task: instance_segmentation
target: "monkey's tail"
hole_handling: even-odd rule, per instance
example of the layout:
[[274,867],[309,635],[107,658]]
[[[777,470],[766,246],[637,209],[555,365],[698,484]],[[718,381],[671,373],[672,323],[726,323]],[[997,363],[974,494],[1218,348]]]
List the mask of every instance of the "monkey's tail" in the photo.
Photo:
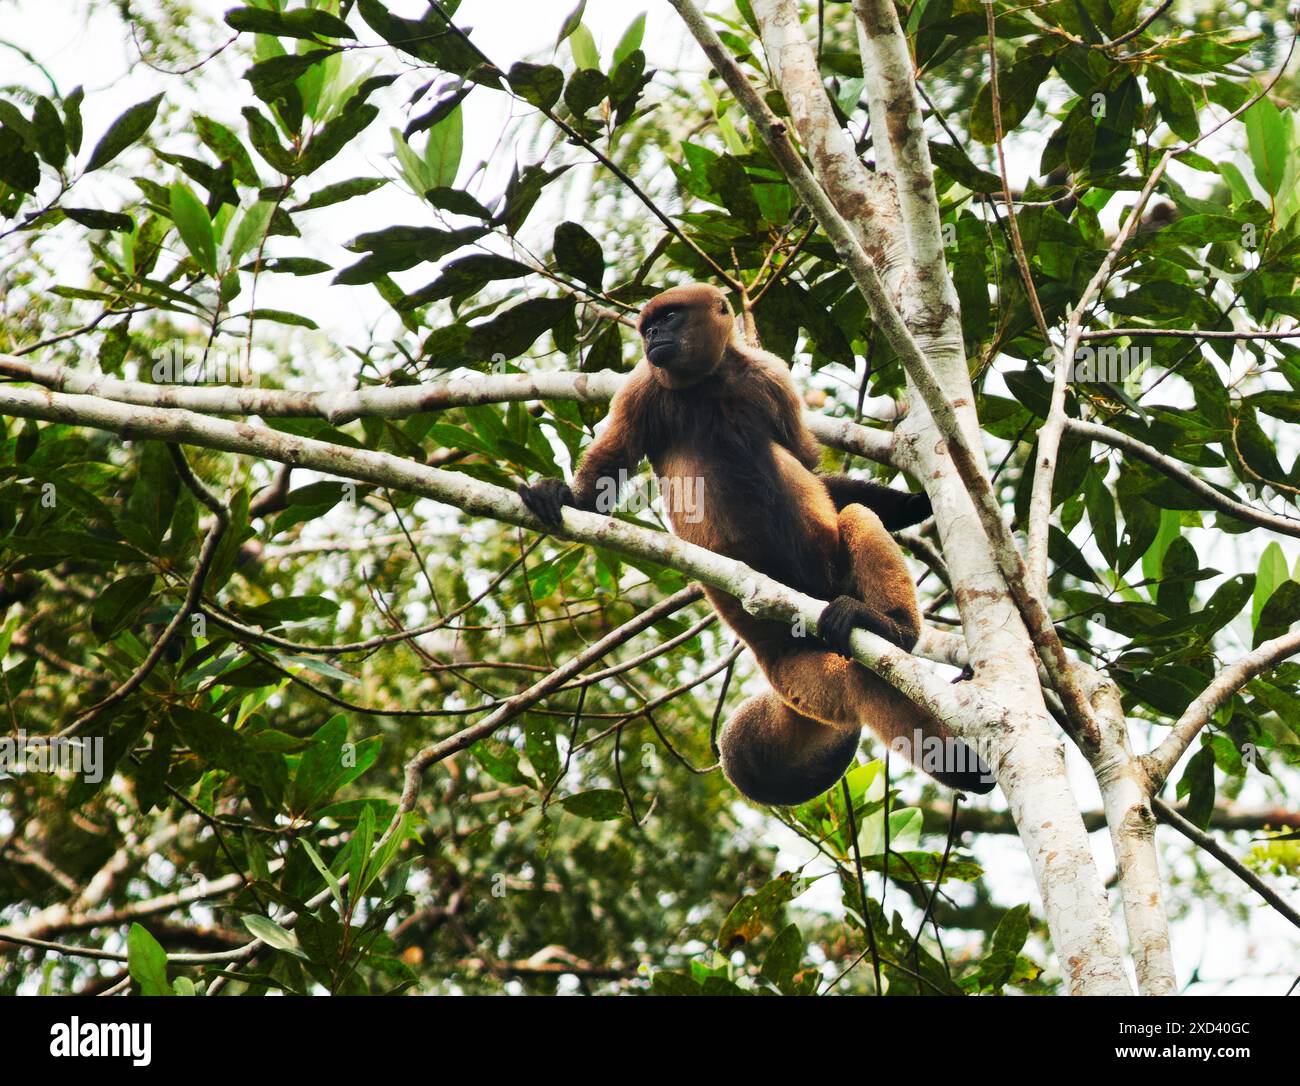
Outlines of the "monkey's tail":
[[765,805],[794,805],[809,801],[836,784],[853,761],[858,747],[859,730],[833,727],[797,713],[772,692],[751,697],[741,704],[728,720],[719,739],[723,775],[747,798]]
[[[722,768],[727,779],[747,798],[765,805],[792,805],[807,802],[834,786],[852,763],[859,745],[860,729],[827,724],[795,711],[771,691],[745,700],[727,721],[719,740]],[[940,783],[952,789],[985,794],[996,785],[991,770],[970,747],[950,734],[944,726],[905,697],[882,683],[880,695],[885,702],[866,724],[895,751],[901,753]]]

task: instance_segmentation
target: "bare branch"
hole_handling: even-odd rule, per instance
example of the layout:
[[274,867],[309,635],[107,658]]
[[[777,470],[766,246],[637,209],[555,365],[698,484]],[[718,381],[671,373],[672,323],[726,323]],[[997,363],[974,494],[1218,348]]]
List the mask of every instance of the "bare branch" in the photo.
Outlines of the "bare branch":
[[[234,423],[179,410],[137,407],[91,397],[0,386],[0,414],[104,429],[131,437],[175,441],[293,464],[330,474],[400,489],[452,505],[473,516],[483,516],[535,530],[540,525],[514,492],[454,473],[387,454],[298,437],[245,423]],[[801,621],[813,633],[826,603],[791,589],[735,561],[665,533],[658,533],[595,513],[566,508],[563,527],[552,534],[669,566],[735,596],[752,615],[779,621]],[[969,683],[953,688],[914,657],[874,634],[859,630],[854,633],[855,658],[961,734],[974,718],[1000,722],[1005,712]]]
[[1103,425],[1069,417],[1065,425],[1070,432],[1099,441],[1130,454],[1143,461],[1202,498],[1215,509],[1238,519],[1285,535],[1300,538],[1300,519],[1291,519],[1252,507],[1236,500],[1191,473],[1185,466],[1138,439]]
[[1149,777],[1152,795],[1158,790],[1198,734],[1210,721],[1217,710],[1250,681],[1300,650],[1300,629],[1267,641],[1220,672],[1185,710],[1168,735],[1155,749],[1141,759]]
[[[196,385],[163,385],[87,374],[61,365],[39,364],[0,354],[0,375],[65,393],[91,395],[118,402],[151,407],[172,407],[213,415],[322,418],[337,426],[360,418],[399,418],[456,407],[539,400],[568,400],[590,403],[607,403],[628,378],[611,370],[592,373],[554,371],[525,374],[467,374],[416,385],[333,391],[295,391],[234,386]],[[848,418],[835,418],[806,411],[805,421],[823,444],[893,466],[893,432],[868,428]]]
[[1152,806],[1159,819],[1174,828],[1213,856],[1295,926],[1300,928],[1300,913],[1283,897],[1218,843],[1211,835],[1199,829],[1176,810],[1158,799],[1153,799]]

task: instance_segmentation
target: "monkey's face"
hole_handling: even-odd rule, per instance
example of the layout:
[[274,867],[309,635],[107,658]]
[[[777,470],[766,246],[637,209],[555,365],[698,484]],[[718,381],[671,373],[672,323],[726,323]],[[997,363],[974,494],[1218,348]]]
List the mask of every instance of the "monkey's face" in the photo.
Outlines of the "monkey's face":
[[721,361],[733,333],[734,323],[730,307],[724,294],[715,288],[701,284],[671,289],[653,298],[643,309],[638,325],[647,359],[654,368],[656,379],[667,388],[677,389],[689,387],[713,375]]

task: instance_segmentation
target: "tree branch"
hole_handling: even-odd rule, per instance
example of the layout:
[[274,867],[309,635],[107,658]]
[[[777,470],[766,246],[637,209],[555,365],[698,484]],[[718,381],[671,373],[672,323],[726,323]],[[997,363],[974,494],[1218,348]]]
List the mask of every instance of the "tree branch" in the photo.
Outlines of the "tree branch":
[[[456,507],[473,516],[482,516],[536,530],[541,526],[514,492],[467,477],[387,454],[298,437],[247,423],[234,423],[175,409],[137,407],[91,397],[0,386],[0,414],[103,429],[129,437],[178,442],[263,458],[414,493]],[[565,509],[563,527],[551,534],[666,565],[736,596],[749,613],[776,621],[801,622],[812,633],[827,603],[788,588],[740,563],[665,533],[654,532],[610,517],[574,509]],[[1006,712],[968,683],[954,688],[910,654],[867,631],[857,630],[853,637],[855,658],[961,734],[973,719],[999,723]]]
[[1219,673],[1185,710],[1168,735],[1155,749],[1140,759],[1149,777],[1151,794],[1155,794],[1198,734],[1210,721],[1217,710],[1250,681],[1300,650],[1300,629],[1267,641]]
[[1191,473],[1185,466],[1138,439],[1106,426],[1068,417],[1065,428],[1073,433],[1110,445],[1141,460],[1200,497],[1217,510],[1242,521],[1300,539],[1300,519],[1291,519],[1252,507],[1238,501]]
[[1300,928],[1300,913],[1284,898],[1219,844],[1211,835],[1199,829],[1176,810],[1158,799],[1153,799],[1152,806],[1159,819],[1177,830],[1200,847],[1213,856],[1295,926]]
[[[61,365],[39,364],[0,354],[0,375],[66,393],[88,395],[139,406],[179,408],[204,414],[241,416],[322,418],[337,426],[361,418],[398,418],[457,407],[539,400],[567,400],[589,403],[608,403],[628,378],[611,370],[589,373],[554,371],[526,374],[467,374],[416,385],[333,391],[297,391],[221,385],[169,385],[126,380],[85,373]],[[823,444],[893,467],[893,432],[863,426],[850,419],[805,412],[805,421]]]

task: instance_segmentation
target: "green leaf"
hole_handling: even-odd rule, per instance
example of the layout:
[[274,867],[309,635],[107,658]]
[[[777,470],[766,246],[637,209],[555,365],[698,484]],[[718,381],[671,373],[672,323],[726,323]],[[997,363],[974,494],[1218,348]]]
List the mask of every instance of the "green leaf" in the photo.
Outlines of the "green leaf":
[[1286,580],[1272,593],[1262,608],[1254,630],[1253,647],[1257,647],[1265,641],[1282,635],[1292,628],[1300,619],[1300,583],[1293,580]]
[[251,914],[241,917],[242,922],[253,935],[274,949],[283,951],[305,960],[309,960],[307,955],[302,949],[295,935],[270,918],[257,914]]
[[621,63],[633,52],[641,48],[644,36],[646,21],[646,13],[642,12],[636,16],[628,26],[614,50],[611,65],[612,70],[617,70]]
[[930,141],[929,148],[934,163],[954,180],[972,192],[981,193],[1001,192],[1001,182],[998,176],[977,166],[963,150],[950,144]]
[[199,265],[210,274],[216,275],[216,247],[212,222],[204,205],[187,185],[182,182],[175,182],[170,189],[170,206],[171,216],[186,247]]
[[0,182],[19,192],[32,194],[40,182],[40,165],[36,154],[28,148],[20,134],[9,126],[0,127]]
[[1216,791],[1215,780],[1215,762],[1211,745],[1203,746],[1189,761],[1176,787],[1177,798],[1191,797],[1183,813],[1197,828],[1206,829],[1213,811]]
[[148,601],[153,587],[154,575],[150,573],[122,577],[115,581],[100,593],[95,601],[91,622],[92,631],[101,643],[112,640],[121,630],[125,629]]
[[355,39],[356,35],[342,19],[326,11],[303,8],[281,12],[249,7],[231,9],[224,16],[225,22],[235,30],[278,36],[301,38],[327,37]]
[[386,178],[370,177],[350,179],[324,186],[303,202],[291,209],[294,214],[327,206],[374,191],[387,183]]
[[159,544],[169,525],[179,482],[164,443],[151,441],[145,444],[141,453],[139,471],[128,502],[127,511],[130,523],[139,527],[149,541]]
[[1009,981],[1016,965],[1017,958],[1026,941],[1029,930],[1029,905],[1020,905],[1006,911],[1000,919],[991,938],[991,950],[980,963],[978,977],[981,987],[999,990]]
[[152,98],[131,107],[119,116],[101,138],[93,150],[84,171],[89,172],[108,164],[124,150],[145,134],[155,117],[163,95],[159,93]]
[[379,115],[379,108],[369,103],[354,104],[354,99],[340,114],[329,121],[313,135],[300,155],[300,174],[310,174],[332,159]]
[[794,976],[802,960],[804,949],[804,941],[797,925],[791,923],[781,930],[771,944],[764,959],[760,975],[784,994],[793,994]]
[[[999,75],[1000,117],[1004,136],[1012,132],[1028,114],[1035,104],[1038,90],[1051,68],[1053,61],[1050,56],[1035,55],[1018,62]],[[985,84],[978,91],[972,108],[969,130],[972,138],[986,144],[992,144],[996,138],[992,115],[992,100],[990,84]]]
[[596,291],[600,291],[605,271],[605,260],[600,243],[578,223],[565,222],[556,227],[553,244],[556,263],[560,270],[576,278]]
[[1267,192],[1274,197],[1280,195],[1292,144],[1291,123],[1266,94],[1244,113],[1249,153],[1257,179]]
[[429,183],[426,188],[449,187],[453,185],[458,172],[463,150],[463,118],[461,106],[457,106],[441,121],[429,130],[423,158],[427,169],[426,178]]
[[600,69],[600,57],[590,30],[584,24],[580,23],[573,30],[568,39],[571,52],[577,69]]
[[37,150],[42,158],[56,169],[60,169],[67,157],[67,146],[63,122],[55,106],[49,99],[42,96],[36,99],[32,121],[32,128]]
[[128,215],[96,209],[64,207],[60,209],[66,217],[90,229],[100,229],[118,232],[131,232],[136,225]]
[[702,988],[690,977],[684,974],[663,970],[656,970],[652,978],[652,990],[656,995],[671,996],[699,996],[703,994]]
[[230,245],[229,257],[231,265],[237,265],[244,254],[255,246],[260,244],[265,235],[275,208],[274,204],[268,201],[259,201],[245,209],[235,229]]
[[1261,611],[1270,597],[1281,584],[1289,579],[1289,572],[1285,556],[1280,546],[1275,540],[1268,544],[1261,556],[1258,567],[1252,600],[1251,628],[1258,626]]
[[565,83],[563,72],[559,68],[552,65],[538,65],[526,62],[517,62],[510,68],[507,79],[513,92],[543,111],[549,111],[559,99]]
[[575,301],[572,297],[558,299],[544,298],[528,299],[488,321],[473,327],[466,348],[472,358],[490,359],[500,353],[507,359],[515,358],[525,353],[542,334],[558,325],[573,312]]
[[300,171],[296,154],[281,144],[274,125],[256,106],[247,106],[241,111],[249,126],[249,138],[253,146],[273,169],[291,177],[297,176]]
[[581,118],[592,108],[605,98],[610,89],[610,80],[596,68],[578,70],[570,79],[564,93],[564,101],[576,118]]
[[141,996],[165,996],[173,994],[167,978],[167,956],[160,943],[139,923],[132,923],[128,936],[127,948],[129,974],[139,987]]
[[1145,74],[1163,118],[1174,133],[1184,140],[1192,141],[1200,135],[1200,129],[1195,103],[1185,87],[1183,82],[1163,69],[1153,65],[1147,68]]
[[555,46],[558,50],[559,45],[571,35],[572,35],[581,23],[585,10],[586,0],[581,0],[578,4],[565,18],[556,39]]
[[69,151],[74,155],[79,152],[81,145],[83,132],[80,108],[85,95],[82,86],[77,86],[64,97],[63,101],[65,138]]
[[271,56],[253,65],[244,72],[244,78],[248,80],[255,95],[263,101],[272,103],[294,89],[294,84],[315,65],[340,51],[338,47],[312,49],[303,54],[286,54]]
[[[283,757],[277,754],[260,752],[253,747],[245,735],[211,713],[176,704],[169,708],[170,720],[181,738],[204,763],[233,774],[247,784],[260,788],[277,802],[284,791],[285,765]],[[259,660],[256,685],[264,685],[265,681],[279,681],[278,673],[268,672]],[[222,680],[235,679],[240,668],[223,674]]]
[[467,95],[472,88],[470,84],[463,84],[450,94],[437,101],[429,110],[408,122],[402,134],[408,140],[414,135],[438,124],[452,112]]
[[341,713],[332,718],[312,735],[313,745],[302,755],[294,774],[289,803],[291,810],[303,815],[329,800],[337,790],[366,771],[378,756],[380,745],[378,737],[353,745],[347,744],[347,720]]
[[607,821],[621,818],[624,813],[624,799],[622,793],[613,789],[594,789],[564,797],[560,802],[565,809],[579,817],[595,821]]
[[240,183],[252,186],[260,185],[260,179],[250,155],[238,137],[231,129],[203,115],[196,115],[191,119],[196,132],[202,141],[221,161],[230,163],[233,176]]
[[438,186],[425,192],[425,197],[434,207],[456,214],[474,217],[486,222],[492,219],[491,211],[470,194],[462,190],[446,186]]
[[[333,270],[333,266],[322,261],[311,258],[301,257],[278,257],[263,261],[261,267],[264,271],[302,276],[314,275]],[[252,270],[252,264],[244,264],[244,270]]]
[[707,167],[707,178],[719,201],[730,213],[747,224],[758,223],[760,213],[749,176],[740,161],[728,153],[719,157]]

